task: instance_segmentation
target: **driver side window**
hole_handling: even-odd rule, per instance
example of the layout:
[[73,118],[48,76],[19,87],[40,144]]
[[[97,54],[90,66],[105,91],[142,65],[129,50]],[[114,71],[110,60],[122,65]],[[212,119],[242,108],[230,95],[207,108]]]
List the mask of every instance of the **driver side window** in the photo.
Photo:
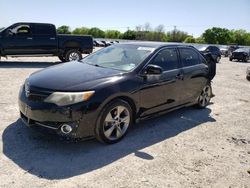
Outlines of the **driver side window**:
[[169,49],[165,49],[159,52],[156,56],[152,61],[150,64],[156,65],[161,67],[163,70],[164,71],[168,71],[176,69],[178,69],[178,58],[177,54],[176,49],[167,48]]
[[13,34],[11,35],[22,36],[30,36],[31,34],[31,29],[29,25],[19,25],[17,26],[12,29],[10,29],[10,32]]

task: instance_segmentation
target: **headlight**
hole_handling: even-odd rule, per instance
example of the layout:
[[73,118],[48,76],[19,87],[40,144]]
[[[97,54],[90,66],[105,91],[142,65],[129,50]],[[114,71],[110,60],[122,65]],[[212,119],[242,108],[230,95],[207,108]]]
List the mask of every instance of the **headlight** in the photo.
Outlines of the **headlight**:
[[86,101],[96,92],[94,91],[88,91],[84,92],[55,92],[48,96],[44,101],[45,102],[49,103],[53,103],[59,106],[63,106],[77,103],[81,102]]

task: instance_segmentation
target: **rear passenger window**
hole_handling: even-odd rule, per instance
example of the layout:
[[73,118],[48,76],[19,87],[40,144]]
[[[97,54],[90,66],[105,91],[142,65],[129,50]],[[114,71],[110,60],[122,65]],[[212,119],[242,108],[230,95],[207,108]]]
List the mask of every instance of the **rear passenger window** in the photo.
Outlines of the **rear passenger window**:
[[181,48],[180,50],[179,48],[181,59],[182,62],[184,67],[196,65],[201,63],[200,60],[198,53],[196,53],[193,49],[187,48]]
[[55,30],[53,26],[51,25],[46,25],[40,24],[42,25],[35,25],[34,32],[35,35],[44,35],[51,36],[55,35]]
[[176,49],[167,49],[160,51],[152,61],[150,64],[157,65],[163,68],[164,72],[165,71],[176,69],[178,68],[178,59]]

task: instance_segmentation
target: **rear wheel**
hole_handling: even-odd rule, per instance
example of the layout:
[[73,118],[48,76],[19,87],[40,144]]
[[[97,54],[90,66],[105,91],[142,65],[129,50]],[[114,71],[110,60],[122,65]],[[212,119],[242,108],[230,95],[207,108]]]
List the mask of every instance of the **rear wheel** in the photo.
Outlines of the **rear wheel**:
[[96,129],[96,138],[100,141],[104,143],[111,144],[113,144],[121,140],[127,133],[129,128],[132,123],[132,114],[133,116],[132,110],[129,104],[126,102],[122,100],[116,100],[116,101],[109,103],[103,110],[100,117],[97,122]]
[[231,61],[234,59],[230,58],[228,59]]
[[207,84],[203,89],[199,97],[198,98],[197,104],[199,108],[205,108],[209,103],[211,99],[212,93],[212,89],[210,84]]
[[250,80],[250,76],[246,76],[246,78],[249,82]]
[[82,54],[78,51],[80,50],[74,49],[67,51],[65,56],[65,60],[68,62],[69,61],[78,61],[82,59]]

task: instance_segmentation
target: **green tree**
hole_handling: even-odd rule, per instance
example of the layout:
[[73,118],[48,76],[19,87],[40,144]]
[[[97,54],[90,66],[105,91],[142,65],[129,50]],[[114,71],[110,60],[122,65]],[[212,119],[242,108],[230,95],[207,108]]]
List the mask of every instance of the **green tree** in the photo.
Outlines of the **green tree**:
[[250,33],[248,33],[244,30],[232,30],[231,33],[232,37],[232,41],[230,42],[240,45],[250,45]]
[[88,34],[91,35],[96,38],[104,38],[105,36],[105,32],[102,30],[96,27],[94,27],[90,29],[89,30]]
[[57,28],[57,33],[60,34],[71,34],[70,27],[65,25],[61,26]]
[[167,33],[168,38],[170,42],[182,42],[189,36],[186,32],[175,29]]
[[196,41],[194,37],[192,36],[188,36],[184,41],[184,43],[195,43]]
[[105,38],[116,39],[120,38],[121,34],[121,32],[117,30],[108,30],[107,32],[106,30],[105,37]]
[[72,32],[72,34],[86,35],[90,34],[89,33],[89,29],[85,27],[80,27],[82,28],[75,28]]
[[201,44],[205,44],[205,42],[204,38],[200,37],[199,37],[195,39],[195,43]]
[[122,37],[120,38],[130,40],[135,40],[136,38],[136,31],[128,30],[120,36]]
[[226,44],[230,43],[231,39],[231,34],[229,30],[225,28],[213,27],[213,28],[205,30],[205,31],[202,35],[202,36],[204,39],[206,43],[213,44]]

